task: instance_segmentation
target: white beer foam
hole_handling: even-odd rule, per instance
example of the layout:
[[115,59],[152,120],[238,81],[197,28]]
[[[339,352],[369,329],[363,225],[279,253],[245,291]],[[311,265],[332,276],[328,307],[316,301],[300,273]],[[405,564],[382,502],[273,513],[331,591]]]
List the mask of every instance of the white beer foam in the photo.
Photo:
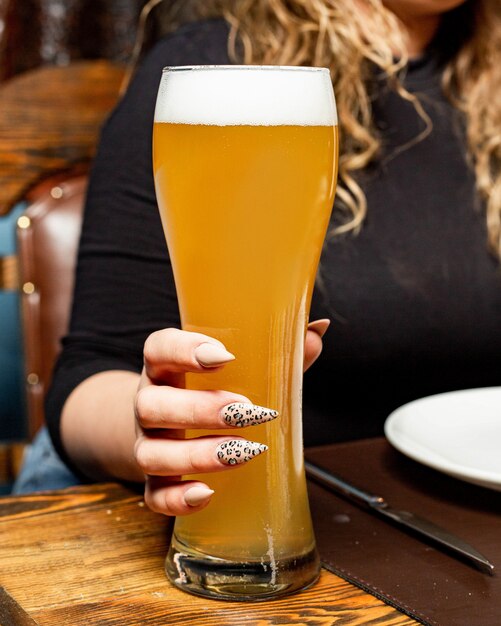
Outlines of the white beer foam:
[[329,71],[324,68],[281,68],[277,66],[196,66],[183,68],[167,68],[163,73],[156,104],[155,122],[227,126],[232,125],[278,125],[331,126],[337,124],[337,111]]

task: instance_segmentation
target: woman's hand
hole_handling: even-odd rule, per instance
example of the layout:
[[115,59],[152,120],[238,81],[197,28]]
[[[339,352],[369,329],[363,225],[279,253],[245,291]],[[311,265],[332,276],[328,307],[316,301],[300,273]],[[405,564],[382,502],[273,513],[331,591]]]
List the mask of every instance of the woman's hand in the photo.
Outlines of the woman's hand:
[[[166,329],[152,334],[146,341],[144,349],[144,366],[135,400],[136,432],[137,437],[134,449],[135,460],[145,475],[145,502],[152,510],[169,515],[182,515],[202,510],[209,502],[213,491],[201,481],[181,481],[181,475],[223,471],[249,461],[267,450],[267,446],[247,439],[239,435],[233,437],[212,435],[189,439],[183,439],[183,430],[204,429],[212,430],[247,427],[275,419],[279,414],[271,408],[256,406],[246,396],[226,391],[205,391],[187,390],[183,388],[185,372],[203,372],[218,370],[234,358],[219,341],[201,334],[171,329]],[[321,352],[322,342],[321,338],[329,324],[328,320],[320,320],[311,324],[307,334],[305,346],[305,369],[311,365]]]
[[330,319],[320,319],[309,323],[305,340],[304,366],[302,370],[306,371],[316,360],[320,356],[322,349],[322,339],[330,325]]

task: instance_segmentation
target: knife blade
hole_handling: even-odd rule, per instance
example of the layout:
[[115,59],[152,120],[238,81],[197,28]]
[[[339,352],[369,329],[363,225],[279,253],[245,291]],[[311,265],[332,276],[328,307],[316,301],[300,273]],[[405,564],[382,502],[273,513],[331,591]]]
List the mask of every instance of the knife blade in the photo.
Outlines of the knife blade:
[[347,482],[343,479],[329,472],[323,468],[305,460],[305,470],[308,477],[315,482],[337,494],[341,495],[383,517],[430,540],[454,554],[466,559],[482,571],[492,575],[494,571],[494,565],[473,547],[455,535],[431,522],[410,512],[396,509],[390,506],[383,497],[368,492]]

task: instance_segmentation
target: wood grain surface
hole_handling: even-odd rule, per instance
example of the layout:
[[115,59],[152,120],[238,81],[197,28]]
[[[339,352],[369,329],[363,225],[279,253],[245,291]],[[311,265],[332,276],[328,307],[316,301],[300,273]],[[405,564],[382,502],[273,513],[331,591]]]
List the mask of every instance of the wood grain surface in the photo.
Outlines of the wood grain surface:
[[102,60],[77,62],[65,67],[45,67],[22,74],[2,84],[0,90],[0,215],[7,213],[17,201],[21,199],[32,186],[48,175],[71,168],[75,164],[91,159],[94,155],[99,131],[104,119],[116,102],[124,70],[123,66]]
[[265,626],[283,624],[315,626],[375,624],[398,626],[410,626],[416,622],[343,580],[324,570],[318,583],[307,591],[278,600],[259,603],[229,603],[195,597],[173,588],[164,576],[163,563],[170,536],[170,520],[148,511],[139,495],[121,486],[108,484],[76,488],[63,491],[0,499],[0,585],[4,588],[0,594],[0,625],[37,623],[41,626],[138,625]]

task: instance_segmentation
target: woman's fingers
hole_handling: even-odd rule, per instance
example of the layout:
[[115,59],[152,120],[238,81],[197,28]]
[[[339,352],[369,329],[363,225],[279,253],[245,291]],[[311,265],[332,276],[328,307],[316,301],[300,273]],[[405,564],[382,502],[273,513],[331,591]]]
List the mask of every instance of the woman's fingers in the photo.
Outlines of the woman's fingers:
[[[145,374],[151,381],[177,385],[180,376],[187,372],[205,372],[212,369],[216,369],[234,360],[235,356],[228,351],[222,343],[215,339],[199,333],[182,331],[177,329],[170,328],[155,332],[145,341],[144,356]],[[330,324],[330,320],[326,319],[312,321],[308,326],[305,343],[304,372],[308,369],[321,353],[322,347],[322,338]]]
[[[202,509],[208,505],[214,492],[202,482],[180,480],[180,476],[193,474],[218,472],[251,461],[268,450],[266,445],[239,437],[206,436],[192,439],[181,439],[176,431],[200,429],[212,430],[255,425],[276,419],[278,411],[252,404],[247,397],[224,391],[193,391],[176,387],[186,372],[203,372],[221,367],[235,358],[221,342],[205,335],[173,329],[166,329],[149,335],[144,347],[144,370],[135,406],[139,434],[134,450],[136,462],[146,476],[145,502],[152,510],[169,515],[185,515]],[[323,336],[329,325],[329,320],[318,320],[309,324],[305,344],[304,370],[308,368],[321,353]]]
[[245,396],[223,391],[194,391],[164,386],[147,385],[137,393],[135,409],[138,422],[143,429],[215,429],[250,426],[270,421],[278,417],[278,411],[252,404]]
[[134,450],[135,459],[138,465],[145,474],[151,476],[173,476],[220,471],[249,462],[267,450],[267,446],[258,442],[250,441],[243,438],[234,438],[211,436],[189,439],[173,439],[156,431],[156,436],[151,436],[147,434],[139,436],[136,442]]
[[217,368],[231,361],[235,358],[220,341],[199,333],[187,332],[172,328],[168,328],[155,332],[148,337],[145,343],[143,352],[146,375],[153,381],[162,382],[168,382],[173,374],[189,372],[201,372]]
[[304,365],[302,370],[306,371],[315,361],[321,353],[322,349],[322,339],[330,324],[330,319],[321,319],[309,323],[305,341]]
[[167,515],[184,515],[200,511],[208,505],[214,491],[202,482],[194,481],[179,481],[177,477],[175,479],[155,476],[146,476],[144,499],[147,506],[153,511]]

